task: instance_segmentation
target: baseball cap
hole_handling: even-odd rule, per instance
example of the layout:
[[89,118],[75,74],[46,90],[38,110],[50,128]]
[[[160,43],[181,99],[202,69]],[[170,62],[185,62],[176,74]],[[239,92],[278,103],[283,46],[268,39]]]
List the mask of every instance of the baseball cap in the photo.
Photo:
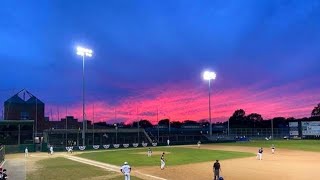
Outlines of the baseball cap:
[[129,164],[127,163],[129,162],[124,162],[125,165]]

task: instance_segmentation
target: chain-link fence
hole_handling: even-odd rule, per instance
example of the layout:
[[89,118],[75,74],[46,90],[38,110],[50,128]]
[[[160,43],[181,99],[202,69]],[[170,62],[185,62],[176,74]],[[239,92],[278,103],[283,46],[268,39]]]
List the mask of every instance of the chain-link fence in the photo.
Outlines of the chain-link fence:
[[286,136],[289,136],[289,128],[249,128],[230,128],[230,131],[229,136],[234,137],[245,137],[259,139],[263,139],[272,137],[273,138],[282,138]]

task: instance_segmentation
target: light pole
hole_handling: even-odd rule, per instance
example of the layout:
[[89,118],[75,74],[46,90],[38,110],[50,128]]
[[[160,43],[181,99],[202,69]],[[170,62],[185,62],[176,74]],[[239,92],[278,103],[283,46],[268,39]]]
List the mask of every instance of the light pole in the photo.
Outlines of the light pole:
[[160,136],[159,127],[159,110],[157,106],[157,119],[158,127],[157,125],[158,134],[158,138],[157,143],[159,143],[159,134]]
[[85,77],[84,73],[85,65],[85,56],[88,57],[92,57],[93,50],[85,48],[78,46],[77,49],[77,55],[82,56],[82,62],[83,60],[82,66],[83,64],[82,73],[82,78],[83,82],[82,93],[83,102],[82,111],[83,128],[82,133],[82,141],[83,139],[82,145],[85,146],[85,130],[86,125],[85,118]]
[[137,108],[137,121],[138,135],[138,141],[137,141],[139,144],[140,140],[140,122],[139,117],[138,106]]
[[116,132],[116,144],[119,144],[117,142],[118,138],[117,133],[118,135],[118,128],[117,124],[114,124]]
[[209,119],[210,127],[209,125],[210,136],[212,136],[212,128],[211,113],[211,80],[217,79],[216,78],[216,74],[215,72],[205,71],[203,74],[203,78],[204,80],[208,80],[209,90],[208,88],[209,94]]
[[272,141],[274,138],[273,125],[273,119],[271,119],[271,135]]

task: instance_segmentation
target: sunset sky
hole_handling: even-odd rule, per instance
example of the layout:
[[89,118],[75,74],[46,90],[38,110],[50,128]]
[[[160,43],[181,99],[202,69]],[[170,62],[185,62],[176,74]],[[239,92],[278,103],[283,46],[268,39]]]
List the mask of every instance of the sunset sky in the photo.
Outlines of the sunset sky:
[[82,45],[93,49],[93,57],[85,61],[87,119],[92,119],[94,105],[96,121],[121,121],[130,122],[139,118],[148,119],[156,123],[156,113],[159,108],[159,119],[168,118],[181,121],[188,119],[197,120],[208,118],[208,82],[202,79],[203,70],[214,70],[217,74],[217,79],[212,82],[212,114],[214,121],[226,121],[236,109],[244,109],[247,114],[255,112],[261,114],[265,119],[278,116],[291,117],[301,117],[310,116],[311,110],[320,100],[320,1],[316,0],[300,1],[280,0],[232,0],[228,1],[218,0],[144,0],[85,0],[34,0],[27,1],[3,0],[0,9],[0,103],[25,88],[46,103],[46,115],[55,120],[65,115],[73,115],[81,120],[82,88],[82,58],[76,55],[76,45]]

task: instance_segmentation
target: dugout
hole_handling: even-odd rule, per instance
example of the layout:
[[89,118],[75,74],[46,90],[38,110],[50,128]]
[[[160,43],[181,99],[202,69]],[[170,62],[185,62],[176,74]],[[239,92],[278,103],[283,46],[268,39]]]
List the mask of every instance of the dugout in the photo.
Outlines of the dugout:
[[[120,128],[116,129],[112,128],[108,128],[106,129],[88,129],[84,132],[86,133],[85,140],[85,144],[88,146],[96,145],[113,144],[137,143],[146,142],[151,143],[152,141],[151,139],[144,129],[140,128]],[[53,145],[56,150],[63,150],[67,146],[78,146],[82,145],[82,129],[48,129],[43,131],[43,139],[42,150],[46,152],[46,145]]]
[[0,144],[9,145],[32,144],[33,144],[34,121],[35,120],[1,120],[0,123]]

